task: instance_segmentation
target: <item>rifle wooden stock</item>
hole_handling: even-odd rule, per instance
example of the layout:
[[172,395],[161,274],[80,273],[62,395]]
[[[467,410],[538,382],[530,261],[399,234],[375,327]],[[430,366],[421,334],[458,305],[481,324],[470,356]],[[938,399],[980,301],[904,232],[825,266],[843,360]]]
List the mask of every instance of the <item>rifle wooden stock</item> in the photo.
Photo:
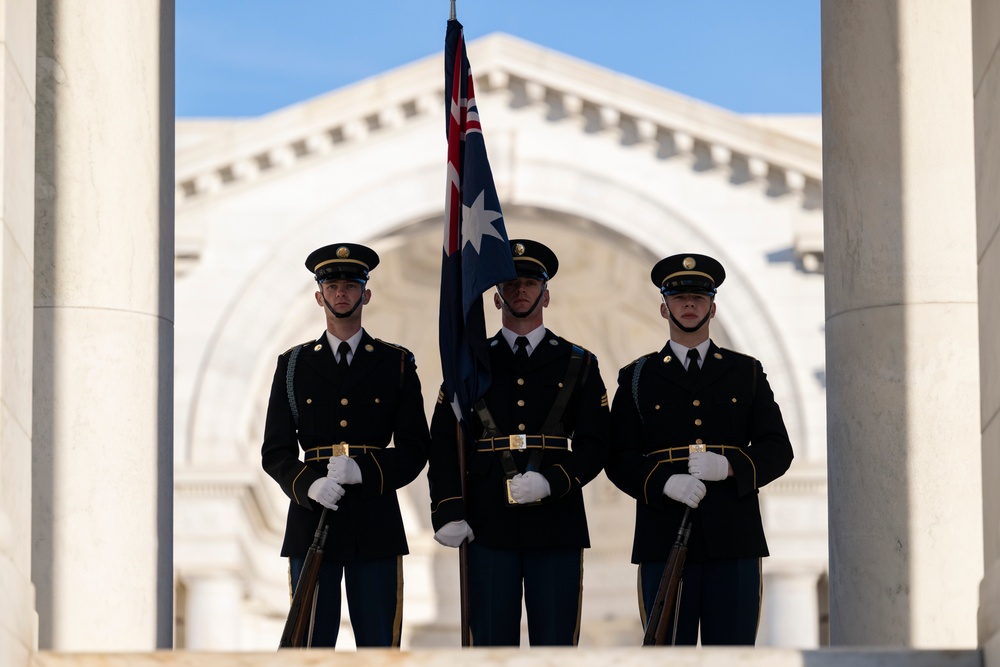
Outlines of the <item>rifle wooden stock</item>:
[[673,644],[675,637],[667,642],[667,627],[678,600],[678,592],[687,552],[687,542],[690,535],[690,527],[688,523],[690,508],[686,508],[675,541],[670,550],[651,613],[647,621],[643,642],[643,646]]
[[279,644],[279,648],[301,648],[307,645],[312,623],[312,612],[319,574],[323,559],[323,551],[328,531],[326,520],[328,509],[324,507],[319,520],[312,545],[308,549],[298,581],[294,591],[289,612]]

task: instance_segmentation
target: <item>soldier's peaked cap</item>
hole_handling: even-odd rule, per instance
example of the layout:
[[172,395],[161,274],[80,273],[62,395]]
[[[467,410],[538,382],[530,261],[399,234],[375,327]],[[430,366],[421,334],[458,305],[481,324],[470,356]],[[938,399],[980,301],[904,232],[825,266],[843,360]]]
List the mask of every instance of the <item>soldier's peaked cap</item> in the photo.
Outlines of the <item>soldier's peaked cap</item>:
[[527,277],[539,279],[545,281],[549,280],[556,274],[559,265],[557,257],[551,249],[539,242],[526,239],[513,239],[509,241],[516,271],[519,277]]
[[363,245],[350,243],[338,243],[322,247],[310,253],[305,262],[306,268],[314,274],[317,282],[346,279],[361,282],[367,282],[370,271],[378,265],[379,257],[375,251]]
[[651,270],[651,279],[664,295],[684,293],[702,293],[714,296],[718,287],[725,281],[726,274],[722,265],[715,259],[705,255],[688,253],[669,256],[659,261]]

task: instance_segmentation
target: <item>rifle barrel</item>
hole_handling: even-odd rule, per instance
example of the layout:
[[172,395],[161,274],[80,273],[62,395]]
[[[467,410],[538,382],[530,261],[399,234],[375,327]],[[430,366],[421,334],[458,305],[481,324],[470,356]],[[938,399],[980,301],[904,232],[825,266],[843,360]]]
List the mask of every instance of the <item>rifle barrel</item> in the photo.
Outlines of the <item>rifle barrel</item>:
[[689,519],[690,507],[687,507],[683,516],[674,542],[669,553],[666,565],[662,574],[652,609],[646,625],[643,641],[644,646],[665,644],[667,629],[670,617],[675,612],[680,582],[686,557],[688,539],[690,534]]
[[279,648],[300,648],[305,646],[312,620],[311,611],[323,558],[323,551],[329,528],[325,523],[328,509],[324,507],[319,520],[312,544],[307,551],[299,578],[294,590],[288,616],[279,643]]

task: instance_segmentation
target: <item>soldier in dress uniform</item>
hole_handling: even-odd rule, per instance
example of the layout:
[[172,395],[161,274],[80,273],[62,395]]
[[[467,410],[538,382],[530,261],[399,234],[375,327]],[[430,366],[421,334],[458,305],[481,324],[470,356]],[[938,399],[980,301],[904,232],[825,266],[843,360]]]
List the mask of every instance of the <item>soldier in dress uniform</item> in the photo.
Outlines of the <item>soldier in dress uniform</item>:
[[317,281],[316,303],[324,311],[326,328],[317,339],[297,345],[279,356],[269,399],[262,452],[262,466],[291,499],[281,555],[289,557],[291,586],[293,591],[324,506],[328,525],[311,646],[333,647],[336,643],[341,617],[341,579],[345,579],[346,595],[357,646],[399,647],[402,612],[402,555],[409,552],[396,492],[423,471],[429,445],[429,434],[414,357],[407,349],[371,337],[362,327],[362,311],[370,303],[369,272],[380,262],[376,252],[362,245],[343,243],[321,247],[309,255],[305,263]]
[[694,645],[700,636],[702,645],[754,645],[761,601],[761,558],[768,555],[758,501],[758,489],[785,473],[794,457],[782,416],[759,360],[718,346],[709,337],[710,321],[716,314],[715,293],[726,277],[722,265],[713,258],[696,254],[682,254],[664,258],[652,268],[651,280],[661,292],[660,315],[669,322],[670,340],[661,350],[641,357],[621,370],[612,409],[612,450],[605,473],[620,489],[637,500],[632,560],[639,565],[639,607],[644,626],[649,616],[665,564],[686,508],[690,508],[691,528],[678,616],[676,644]]
[[471,436],[466,439],[467,496],[463,499],[457,457],[456,416],[441,392],[431,421],[432,442],[429,473],[435,540],[454,548],[468,538],[469,618],[472,646],[518,646],[523,592],[531,646],[578,644],[581,605],[583,549],[590,546],[582,490],[602,469],[607,455],[610,420],[606,390],[594,355],[544,328],[543,311],[549,304],[548,283],[559,267],[555,254],[541,242],[510,240],[517,279],[498,285],[493,303],[501,312],[502,328],[489,342],[492,384],[484,397],[467,417]]

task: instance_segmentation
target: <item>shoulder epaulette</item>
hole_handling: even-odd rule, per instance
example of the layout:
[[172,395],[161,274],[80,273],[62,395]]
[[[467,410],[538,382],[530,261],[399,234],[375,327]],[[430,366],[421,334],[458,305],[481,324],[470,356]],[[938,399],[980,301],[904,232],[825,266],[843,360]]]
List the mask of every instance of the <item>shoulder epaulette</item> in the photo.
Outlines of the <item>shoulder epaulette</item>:
[[406,362],[408,358],[415,368],[416,362],[413,353],[405,347],[376,338],[373,338],[376,342],[387,347],[400,352],[399,373],[399,387],[402,388],[404,384],[404,378],[406,371]]
[[659,353],[655,351],[643,355],[635,359],[627,364],[621,370],[623,371],[628,369],[636,364],[641,360],[650,358]]
[[726,348],[722,348],[718,348],[723,352],[748,359],[752,361],[756,361],[756,358],[750,355],[733,350]]
[[412,352],[403,346],[376,338],[374,338],[375,341],[384,345],[391,348],[405,352],[409,356],[413,356]]
[[310,341],[294,345],[279,355],[283,357],[289,355],[294,349],[299,348],[304,348],[313,345],[316,341],[315,339]]
[[553,334],[553,340],[557,340],[570,346],[575,347],[582,351],[583,355],[591,357],[595,356],[591,351],[560,336]]

